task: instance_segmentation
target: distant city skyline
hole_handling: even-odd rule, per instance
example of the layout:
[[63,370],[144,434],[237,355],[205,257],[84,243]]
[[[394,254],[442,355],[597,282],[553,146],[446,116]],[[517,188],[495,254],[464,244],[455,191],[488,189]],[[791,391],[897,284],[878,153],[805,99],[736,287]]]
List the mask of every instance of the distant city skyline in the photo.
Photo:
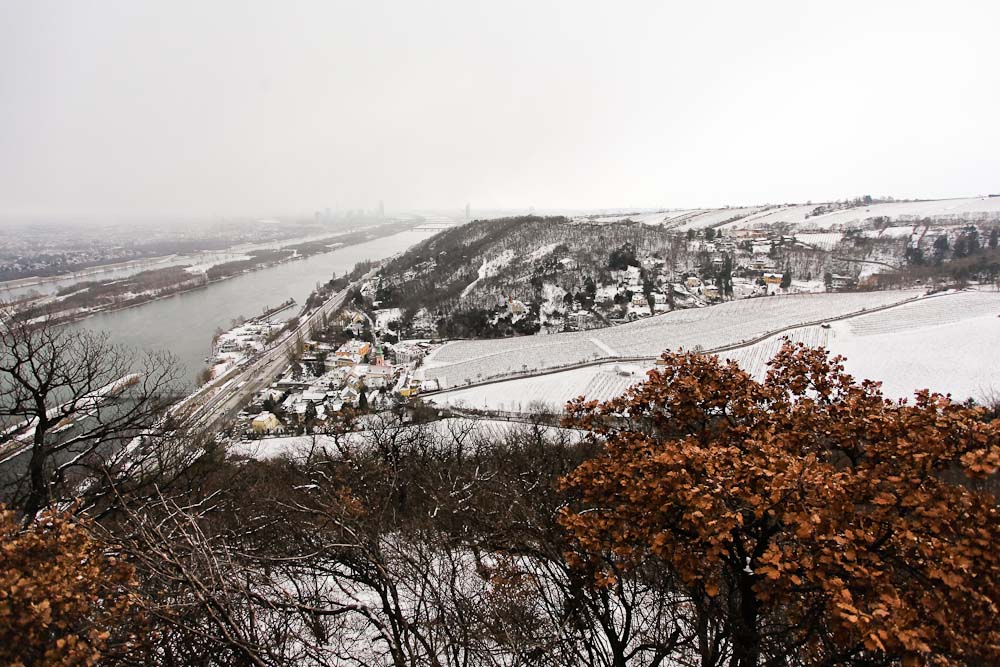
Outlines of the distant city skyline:
[[268,2],[221,0],[211,3],[108,0],[86,3],[0,1],[0,220],[175,218],[311,215],[326,208],[374,211],[449,210],[460,216],[467,201],[477,210],[683,208],[833,200],[868,194],[912,198],[963,197],[1000,192],[1000,96],[994,67],[1000,60],[1000,6],[982,2],[878,2],[662,3],[462,2],[451,0],[429,3]]

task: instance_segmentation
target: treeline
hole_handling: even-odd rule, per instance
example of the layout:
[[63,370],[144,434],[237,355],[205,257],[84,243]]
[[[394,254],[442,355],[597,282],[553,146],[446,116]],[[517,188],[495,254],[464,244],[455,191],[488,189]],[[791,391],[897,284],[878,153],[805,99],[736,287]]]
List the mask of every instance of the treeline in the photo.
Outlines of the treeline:
[[48,316],[53,317],[72,316],[79,310],[95,310],[127,307],[144,303],[150,300],[203,285],[206,281],[202,274],[189,272],[187,266],[173,266],[141,272],[125,278],[100,281],[88,281],[61,288],[57,293],[58,299],[25,305],[20,310],[23,316],[30,318]]

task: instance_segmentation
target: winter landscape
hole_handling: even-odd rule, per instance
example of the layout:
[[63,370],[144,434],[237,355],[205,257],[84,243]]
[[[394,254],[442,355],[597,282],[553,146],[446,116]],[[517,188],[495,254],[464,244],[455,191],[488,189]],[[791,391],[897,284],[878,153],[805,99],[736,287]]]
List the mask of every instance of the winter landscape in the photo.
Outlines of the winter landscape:
[[1000,162],[998,6],[982,2],[714,2],[531,3],[218,0],[212,3],[0,1],[0,556],[0,665],[31,667],[983,667],[1000,662]]

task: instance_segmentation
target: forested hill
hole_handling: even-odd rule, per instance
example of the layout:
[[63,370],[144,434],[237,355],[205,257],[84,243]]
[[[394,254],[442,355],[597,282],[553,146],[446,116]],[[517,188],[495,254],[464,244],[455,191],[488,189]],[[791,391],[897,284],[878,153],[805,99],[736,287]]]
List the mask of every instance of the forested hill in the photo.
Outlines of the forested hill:
[[[437,234],[386,265],[380,273],[381,286],[376,297],[382,307],[401,307],[407,320],[424,308],[441,335],[449,336],[500,336],[535,332],[550,319],[539,317],[539,309],[560,310],[575,299],[589,309],[594,304],[596,285],[611,282],[609,259],[613,250],[623,247],[630,256],[620,268],[634,261],[635,252],[662,255],[677,252],[684,247],[672,233],[631,221],[611,224],[580,222],[561,217],[528,216],[476,221]],[[528,311],[523,317],[509,311],[513,302],[524,304]]]

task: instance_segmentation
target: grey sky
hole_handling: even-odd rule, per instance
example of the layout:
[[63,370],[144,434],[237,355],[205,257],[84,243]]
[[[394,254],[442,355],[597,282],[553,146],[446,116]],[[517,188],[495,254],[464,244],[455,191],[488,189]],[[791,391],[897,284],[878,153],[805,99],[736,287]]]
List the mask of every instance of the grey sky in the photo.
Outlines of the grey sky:
[[843,2],[474,2],[469,0],[422,2],[78,1],[0,0],[0,215],[164,215],[279,214],[336,206],[373,207],[384,198],[387,208],[538,207],[689,206],[815,200],[867,193],[903,196],[950,196],[1000,191],[1000,3],[887,1]]

